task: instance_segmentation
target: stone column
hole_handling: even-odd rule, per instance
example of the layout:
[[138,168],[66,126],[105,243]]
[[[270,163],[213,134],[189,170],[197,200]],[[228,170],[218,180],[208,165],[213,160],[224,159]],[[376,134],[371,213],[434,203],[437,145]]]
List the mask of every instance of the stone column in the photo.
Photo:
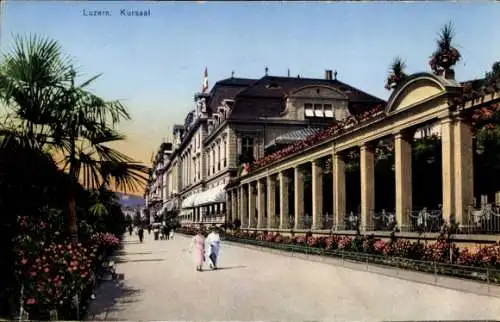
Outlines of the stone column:
[[441,136],[442,158],[442,211],[444,220],[450,225],[451,215],[455,213],[454,201],[454,197],[453,162],[454,156],[453,123],[452,118],[448,117],[441,120]]
[[396,220],[400,231],[408,231],[411,225],[411,220],[410,215],[412,208],[412,150],[413,132],[406,133],[399,133],[395,135],[394,143],[395,159],[395,190],[396,194],[395,198],[396,208]]
[[375,205],[375,188],[374,157],[374,150],[372,146],[366,144],[360,147],[360,160],[361,194],[361,228],[366,231],[367,230],[373,229],[372,220],[372,211],[374,211]]
[[323,171],[322,164],[321,160],[317,159],[312,162],[312,225],[311,229],[322,229],[323,227],[324,216],[323,211]]
[[261,181],[263,180],[258,180],[257,183],[257,199],[258,205],[257,203],[258,209],[257,228],[261,229],[266,227],[266,223],[264,219],[265,217],[266,212],[265,205],[265,183]]
[[285,172],[279,172],[280,196],[280,229],[289,229],[289,206],[288,183],[288,178]]
[[240,214],[241,228],[244,228],[248,227],[248,195],[243,184],[240,187],[239,198]]
[[232,222],[232,217],[234,216],[232,212],[232,202],[233,204],[232,194],[230,190],[228,191],[226,191],[226,203],[225,212],[226,222],[228,223]]
[[276,193],[276,181],[274,177],[272,176],[268,176],[267,179],[267,228],[272,229],[272,228],[276,228],[276,203],[275,199]]
[[345,170],[345,162],[342,155],[339,153],[334,153],[332,157],[333,157],[333,195],[334,205],[333,210],[335,218],[335,230],[344,230],[345,228],[346,199],[346,193]]
[[255,188],[254,184],[250,183],[248,185],[248,228],[256,228],[255,222],[256,204]]
[[295,213],[295,225],[294,229],[304,229],[304,177],[303,170],[297,165],[294,169],[294,193],[295,199],[294,197]]
[[232,220],[233,222],[236,218],[240,218],[238,215],[238,201],[237,190],[235,189],[233,189],[231,193],[232,197],[231,211],[232,215]]
[[473,138],[471,128],[462,118],[457,118],[454,128],[454,166],[455,188],[455,216],[457,223],[465,226],[469,225],[468,211],[467,207],[473,204],[474,195],[473,158],[474,153],[473,148]]

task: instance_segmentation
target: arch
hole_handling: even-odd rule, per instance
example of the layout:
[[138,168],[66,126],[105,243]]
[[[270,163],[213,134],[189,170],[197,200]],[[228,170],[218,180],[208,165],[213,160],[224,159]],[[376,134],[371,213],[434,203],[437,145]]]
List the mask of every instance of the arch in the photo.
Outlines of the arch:
[[294,90],[290,93],[290,97],[293,97],[297,95],[300,95],[300,93],[309,89],[319,88],[326,89],[336,94],[339,98],[344,99],[348,99],[348,98],[347,94],[336,88],[330,86],[324,85],[307,85],[305,86],[304,86]]
[[428,100],[448,93],[453,88],[461,87],[457,82],[440,77],[433,74],[424,72],[411,75],[393,91],[389,99],[385,110],[386,114],[392,114],[411,107]]

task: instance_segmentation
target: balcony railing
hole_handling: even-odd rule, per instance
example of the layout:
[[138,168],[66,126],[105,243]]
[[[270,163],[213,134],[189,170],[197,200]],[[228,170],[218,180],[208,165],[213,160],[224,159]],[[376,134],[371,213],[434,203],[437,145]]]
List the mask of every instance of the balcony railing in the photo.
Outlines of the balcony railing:
[[463,224],[459,228],[461,232],[466,233],[473,234],[500,233],[500,204],[484,203],[479,208],[475,208],[471,206],[466,207],[468,222]]

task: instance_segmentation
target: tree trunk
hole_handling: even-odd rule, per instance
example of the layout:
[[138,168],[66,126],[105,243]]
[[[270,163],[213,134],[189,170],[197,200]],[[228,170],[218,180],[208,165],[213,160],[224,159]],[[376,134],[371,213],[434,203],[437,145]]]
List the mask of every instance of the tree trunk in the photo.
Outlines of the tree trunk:
[[74,190],[72,187],[70,194],[68,205],[68,222],[67,222],[70,235],[73,243],[77,243],[78,241],[78,230],[77,221],[76,204],[76,200]]

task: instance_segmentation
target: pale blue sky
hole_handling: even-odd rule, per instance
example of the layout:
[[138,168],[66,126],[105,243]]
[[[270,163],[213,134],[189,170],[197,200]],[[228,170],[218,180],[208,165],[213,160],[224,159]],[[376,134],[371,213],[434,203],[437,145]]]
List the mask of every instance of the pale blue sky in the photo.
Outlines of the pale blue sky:
[[[372,3],[346,2],[342,3],[262,2],[247,3],[143,2],[122,1],[116,2],[48,2],[8,1],[2,5],[0,49],[4,51],[8,49],[12,35],[34,33],[59,40],[65,51],[73,57],[82,72],[88,76],[104,73],[92,88],[107,99],[122,99],[131,112],[134,120],[121,128],[129,135],[129,140],[123,148],[137,159],[149,160],[151,153],[168,133],[173,123],[182,123],[185,115],[193,105],[193,95],[202,85],[204,67],[208,67],[210,86],[217,80],[230,77],[232,69],[237,77],[260,78],[267,64],[271,75],[286,75],[288,67],[294,76],[300,74],[304,77],[323,77],[325,69],[338,70],[338,79],[385,99],[390,95],[383,87],[389,63],[397,54],[406,59],[409,73],[429,70],[428,60],[435,47],[436,34],[441,26],[450,20],[454,22],[456,31],[456,45],[462,53],[463,60],[456,69],[457,80],[481,77],[500,56],[500,7],[494,3],[477,0],[471,3],[434,2],[412,3]],[[120,17],[120,9],[151,10],[151,17]],[[86,17],[81,13],[85,10],[112,10],[112,17]]]

